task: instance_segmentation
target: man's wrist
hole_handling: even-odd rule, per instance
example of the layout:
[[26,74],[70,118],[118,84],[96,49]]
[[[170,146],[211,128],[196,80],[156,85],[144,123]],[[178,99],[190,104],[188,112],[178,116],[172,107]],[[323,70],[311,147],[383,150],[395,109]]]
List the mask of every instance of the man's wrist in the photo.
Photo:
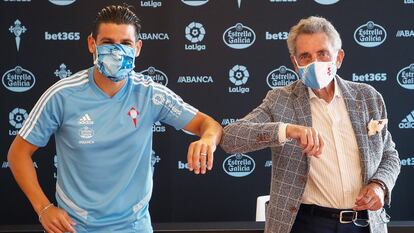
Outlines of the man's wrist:
[[376,184],[381,188],[384,193],[385,197],[387,194],[387,188],[385,184],[385,183],[380,180],[376,179],[374,179],[369,182],[372,183]]

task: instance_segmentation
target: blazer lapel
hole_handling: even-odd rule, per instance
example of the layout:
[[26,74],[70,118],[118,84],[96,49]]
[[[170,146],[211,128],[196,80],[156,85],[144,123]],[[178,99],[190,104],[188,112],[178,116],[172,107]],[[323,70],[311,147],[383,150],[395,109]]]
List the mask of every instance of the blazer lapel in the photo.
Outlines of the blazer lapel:
[[366,115],[367,109],[366,111],[365,103],[360,93],[349,86],[345,81],[336,76],[338,85],[340,87],[352,125],[356,138],[360,154],[361,154],[361,161],[362,169],[364,172],[363,179],[366,184],[367,180],[368,154],[367,122]]

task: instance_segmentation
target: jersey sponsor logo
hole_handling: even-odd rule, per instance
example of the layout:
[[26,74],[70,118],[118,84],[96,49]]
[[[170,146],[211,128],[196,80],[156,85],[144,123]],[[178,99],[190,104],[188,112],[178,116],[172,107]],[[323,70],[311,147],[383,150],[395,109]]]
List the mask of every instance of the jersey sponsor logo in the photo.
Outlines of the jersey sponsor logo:
[[48,1],[56,5],[63,6],[69,5],[75,2],[77,0],[50,0]]
[[18,130],[21,129],[25,121],[28,117],[28,114],[26,110],[22,108],[14,108],[9,114],[9,124],[15,129],[10,129],[9,132],[9,136],[15,136],[18,134]]
[[316,2],[323,5],[331,5],[336,3],[340,1],[338,0],[313,0]]
[[91,118],[88,113],[84,114],[79,120],[79,124],[82,125],[90,125],[94,124],[94,122]]
[[206,45],[201,43],[203,40],[206,34],[204,27],[201,23],[196,22],[192,22],[186,26],[185,31],[185,38],[193,44],[185,44],[185,50],[200,51],[206,50]]
[[299,80],[299,78],[297,74],[292,70],[282,65],[278,68],[273,70],[267,75],[266,80],[267,83],[270,88],[274,89],[274,88],[286,86],[290,84],[295,81]]
[[153,132],[158,133],[162,133],[166,131],[166,127],[163,125],[158,121],[154,123],[152,127]]
[[229,71],[229,81],[237,87],[229,87],[228,89],[229,93],[240,93],[242,94],[250,92],[250,91],[249,87],[244,87],[244,86],[247,82],[250,76],[250,75],[246,67],[242,65],[234,65]]
[[150,40],[151,41],[165,40],[169,40],[170,39],[170,35],[169,37],[168,33],[163,32],[149,33],[142,32],[139,34],[139,38],[142,40],[146,41]]
[[184,3],[190,6],[200,6],[205,4],[210,0],[180,0]]
[[15,68],[7,71],[6,72],[2,77],[2,82],[4,86],[5,87],[9,90],[15,92],[24,92],[30,90],[34,85],[36,81],[34,74],[28,70],[25,69],[20,66],[16,66]]
[[237,121],[239,119],[231,118],[224,118],[223,120],[222,118],[221,124],[222,126],[226,126]]
[[131,118],[135,128],[136,128],[137,122],[137,118],[139,114],[139,113],[134,107],[130,107],[132,108],[128,111],[128,116],[130,116],[130,118]]
[[399,38],[403,37],[404,38],[410,38],[410,37],[414,38],[414,30],[408,29],[404,29],[406,30],[398,30],[396,34],[396,37]]
[[59,69],[56,69],[54,73],[56,77],[60,77],[58,78],[62,79],[66,78],[72,75],[72,73],[68,68],[67,70],[67,66],[63,63],[59,66]]
[[352,76],[352,80],[355,82],[372,82],[376,81],[377,82],[382,81],[386,81],[387,79],[387,74],[385,73],[373,73],[359,74],[353,73]]
[[212,76],[200,75],[202,76],[179,76],[177,82],[178,83],[212,83],[214,82],[212,78]]
[[153,104],[158,105],[163,105],[166,101],[165,95],[160,93],[156,93],[152,98],[152,100]]
[[62,41],[71,41],[80,40],[80,32],[64,32],[50,33],[46,31],[45,34],[45,40]]
[[372,21],[367,22],[367,23],[362,25],[355,30],[354,35],[354,40],[360,45],[364,47],[375,47],[380,45],[386,40],[387,34],[386,30],[380,25],[376,24]]
[[414,129],[414,110],[406,116],[401,122],[399,125],[399,128],[402,129]]
[[287,40],[288,36],[288,32],[281,32],[273,33],[266,31],[265,36],[265,40],[272,40],[270,41],[277,40],[275,41],[280,40]]
[[79,134],[81,138],[85,139],[89,139],[93,137],[94,135],[94,130],[91,128],[87,126],[83,126],[79,131]]
[[142,8],[143,7],[148,7],[157,8],[162,6],[162,2],[161,1],[147,0],[141,0],[140,4]]
[[140,72],[141,74],[149,76],[153,81],[165,86],[167,86],[168,82],[168,78],[166,74],[160,70],[159,70],[154,67],[151,66],[147,68],[147,69]]
[[235,177],[244,177],[249,175],[254,171],[255,167],[255,162],[252,158],[245,154],[239,153],[230,156],[225,159],[223,163],[223,170],[229,175]]
[[240,23],[237,23],[237,24],[227,29],[223,34],[223,40],[226,45],[231,48],[236,49],[244,49],[249,47],[255,42],[256,36],[254,31],[250,28]]
[[9,27],[9,31],[15,36],[15,40],[16,46],[17,51],[19,51],[21,39],[21,35],[27,31],[27,29],[26,27],[22,25],[21,21],[18,18],[14,23],[14,27],[13,25]]
[[414,63],[400,70],[397,75],[397,81],[401,87],[412,90],[414,90]]

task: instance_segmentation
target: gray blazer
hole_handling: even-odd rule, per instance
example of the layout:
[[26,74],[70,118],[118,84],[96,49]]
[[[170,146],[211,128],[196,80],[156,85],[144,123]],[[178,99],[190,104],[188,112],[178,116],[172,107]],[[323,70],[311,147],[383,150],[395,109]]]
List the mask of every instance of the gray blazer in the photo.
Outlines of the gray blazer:
[[[312,118],[307,87],[299,80],[287,86],[269,91],[262,103],[245,117],[225,127],[221,146],[227,153],[244,153],[270,147],[272,152],[272,173],[271,178],[270,201],[267,209],[265,231],[267,233],[289,233],[295,220],[302,198],[308,177],[309,167],[308,157],[302,154],[300,145],[294,140],[281,145],[278,141],[278,132],[281,122],[312,127]],[[400,170],[400,161],[389,131],[386,125],[380,133],[368,137],[368,122],[372,119],[377,120],[387,118],[387,113],[382,96],[372,87],[366,84],[352,82],[336,77],[338,85],[342,92],[358,144],[363,172],[363,181],[366,185],[371,179],[377,179],[384,182],[388,190],[386,196],[385,203],[389,205],[391,200],[391,193]],[[383,233],[387,232],[386,224],[381,220],[385,218],[385,211],[369,211],[371,233]]]

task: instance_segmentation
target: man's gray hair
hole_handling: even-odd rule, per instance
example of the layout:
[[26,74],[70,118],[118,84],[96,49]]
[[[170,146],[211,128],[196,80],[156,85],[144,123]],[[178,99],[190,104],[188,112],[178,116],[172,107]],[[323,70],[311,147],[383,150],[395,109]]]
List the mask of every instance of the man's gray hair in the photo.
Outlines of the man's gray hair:
[[342,42],[339,34],[332,24],[329,21],[322,17],[316,16],[311,16],[305,19],[301,19],[298,24],[297,24],[291,28],[288,36],[287,43],[290,55],[296,55],[296,41],[297,37],[301,34],[307,34],[324,33],[327,35],[330,42],[335,50],[339,50],[342,46]]

